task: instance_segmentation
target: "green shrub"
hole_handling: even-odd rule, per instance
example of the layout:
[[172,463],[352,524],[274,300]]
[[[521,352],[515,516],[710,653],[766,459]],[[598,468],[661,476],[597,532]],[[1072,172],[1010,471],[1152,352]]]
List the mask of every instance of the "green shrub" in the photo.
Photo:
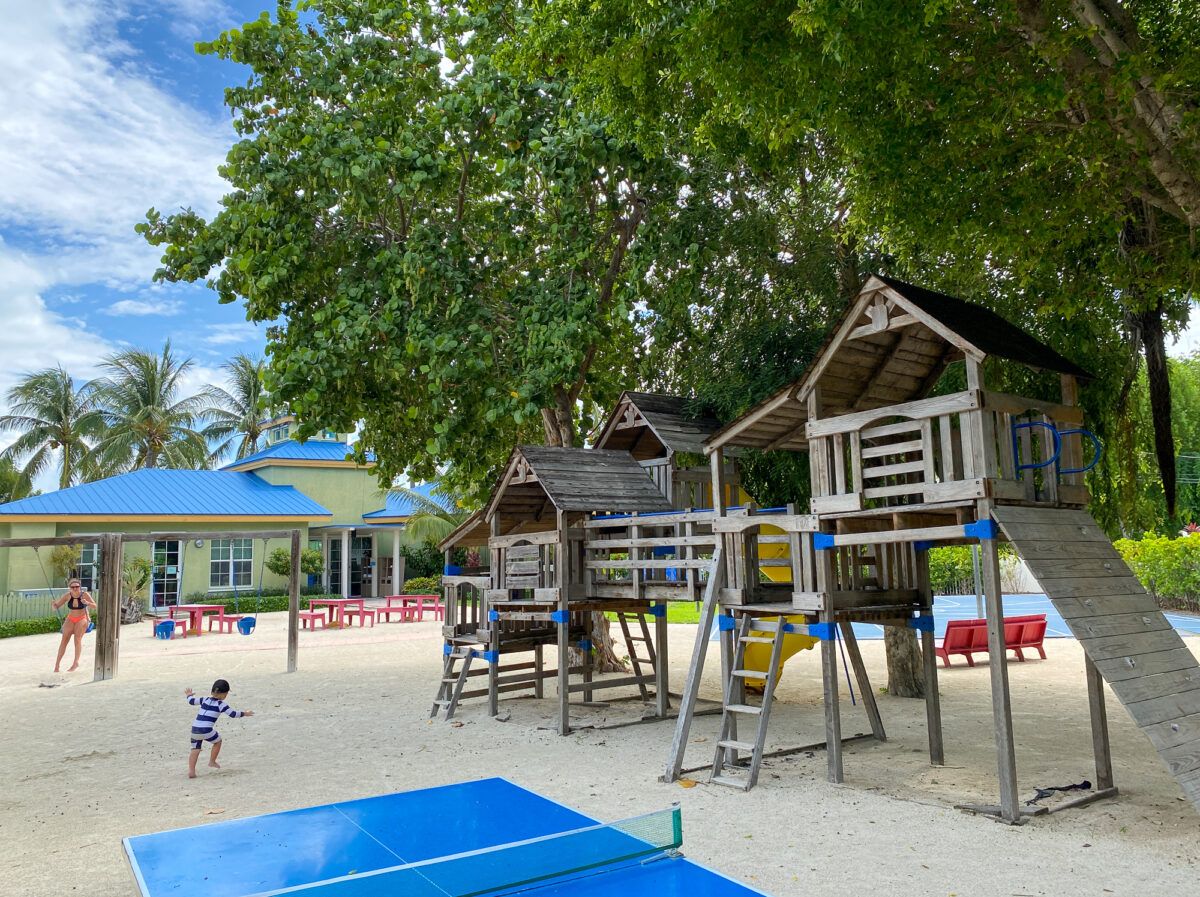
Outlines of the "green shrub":
[[62,625],[62,620],[56,617],[44,617],[46,618],[0,622],[0,639],[21,636],[59,632]]
[[928,554],[929,562],[930,584],[935,595],[958,594],[974,594],[975,588],[970,546],[948,546],[929,549]]
[[1140,540],[1120,539],[1113,544],[1142,584],[1162,607],[1200,613],[1200,534],[1192,534],[1176,538],[1147,532]]
[[405,581],[403,589],[403,594],[440,594],[441,590],[441,576],[424,576],[409,579]]
[[[291,549],[280,547],[273,550],[265,561],[265,565],[267,569],[278,576],[289,577],[291,573]],[[322,574],[324,568],[323,557],[320,550],[312,548],[304,548],[301,552],[300,570],[302,574],[313,576]]]

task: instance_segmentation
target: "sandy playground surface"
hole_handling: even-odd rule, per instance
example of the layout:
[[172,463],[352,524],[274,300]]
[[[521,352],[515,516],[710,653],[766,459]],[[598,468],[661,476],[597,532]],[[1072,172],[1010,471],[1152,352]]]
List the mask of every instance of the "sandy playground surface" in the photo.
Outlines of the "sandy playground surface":
[[[1108,703],[1119,797],[1012,828],[953,809],[955,802],[995,802],[995,765],[986,661],[971,670],[959,662],[940,677],[948,767],[932,768],[927,763],[923,702],[881,697],[889,741],[847,746],[845,785],[828,784],[823,751],[765,761],[759,786],[748,794],[704,783],[689,788],[659,783],[674,722],[552,733],[554,700],[508,699],[501,704],[503,722],[489,719],[480,700],[463,703],[454,724],[426,719],[440,672],[439,623],[381,624],[374,629],[301,633],[300,672],[285,675],[285,614],[264,615],[254,636],[216,635],[166,642],[150,639],[148,623],[123,628],[119,679],[92,684],[90,637],[80,673],[52,675],[56,635],[0,640],[0,843],[5,844],[3,895],[135,895],[137,891],[120,840],[131,835],[498,774],[605,821],[682,803],[686,855],[773,895],[909,894],[914,895],[1195,895],[1200,887],[1200,819],[1112,695]],[[1021,793],[1093,777],[1082,654],[1072,640],[1048,640],[1049,661],[1010,662]],[[186,779],[187,734],[193,712],[181,695],[187,685],[204,694],[218,675],[232,681],[231,705],[257,711],[253,719],[223,720],[223,768]],[[818,654],[804,651],[788,664],[770,723],[775,748],[822,740]],[[693,727],[688,766],[710,762],[719,716],[702,716]],[[681,689],[695,628],[671,626],[672,689]],[[852,707],[843,681],[843,734],[869,731],[862,707]],[[874,683],[883,684],[883,643],[861,643]],[[638,714],[640,705],[580,710],[594,723]],[[715,644],[702,695],[718,696]]]

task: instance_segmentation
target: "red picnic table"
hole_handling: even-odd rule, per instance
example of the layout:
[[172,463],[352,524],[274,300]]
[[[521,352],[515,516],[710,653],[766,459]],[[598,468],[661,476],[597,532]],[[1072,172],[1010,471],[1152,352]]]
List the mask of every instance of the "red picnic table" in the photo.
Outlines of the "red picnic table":
[[[341,627],[345,625],[346,609],[348,605],[356,605],[359,611],[363,611],[365,602],[364,598],[314,598],[309,600],[310,608],[314,610],[319,605],[327,605],[330,609],[330,620],[327,625],[331,627]],[[336,619],[333,618],[336,611]]]
[[415,616],[416,621],[422,621],[424,612],[428,609],[433,612],[436,620],[442,619],[444,614],[444,606],[441,601],[441,597],[437,595],[392,595],[385,597],[386,605],[380,610],[385,614],[390,611],[400,613],[402,620],[411,620]]
[[199,637],[205,613],[223,613],[225,604],[178,604],[170,608],[170,618],[174,619],[176,611],[181,611],[187,613],[189,617],[188,633]]

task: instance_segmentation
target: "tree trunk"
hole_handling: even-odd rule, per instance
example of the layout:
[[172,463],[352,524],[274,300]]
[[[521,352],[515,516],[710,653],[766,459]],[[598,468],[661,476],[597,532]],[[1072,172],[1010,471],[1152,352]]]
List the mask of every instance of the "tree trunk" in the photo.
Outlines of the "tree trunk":
[[1140,331],[1145,358],[1157,461],[1161,476],[1168,515],[1173,517],[1175,513],[1176,493],[1176,461],[1171,422],[1171,392],[1165,348],[1165,338],[1163,326],[1163,307],[1161,301],[1156,307],[1139,314]]
[[887,690],[889,694],[898,697],[921,698],[925,697],[923,659],[914,629],[893,626],[885,626],[885,647],[887,659],[888,679]]

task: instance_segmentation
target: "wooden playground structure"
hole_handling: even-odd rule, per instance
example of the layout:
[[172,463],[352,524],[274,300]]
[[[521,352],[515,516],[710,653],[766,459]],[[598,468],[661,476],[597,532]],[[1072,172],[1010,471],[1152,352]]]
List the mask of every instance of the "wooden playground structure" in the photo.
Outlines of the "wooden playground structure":
[[[686,400],[635,393],[623,394],[594,449],[518,448],[486,508],[443,543],[443,549],[487,544],[493,558],[490,573],[446,578],[445,668],[433,713],[451,714],[460,698],[487,693],[492,714],[500,692],[531,689],[540,697],[545,678],[558,680],[559,732],[570,732],[569,697],[581,692],[586,703],[602,688],[636,685],[645,699],[653,685],[656,718],[667,715],[665,603],[703,597],[700,623],[664,778],[672,782],[681,772],[712,623],[719,628],[724,710],[710,781],[749,790],[761,769],[774,689],[789,636],[820,641],[828,778],[844,780],[836,643],[843,643],[876,740],[887,735],[853,635],[854,621],[916,629],[923,653],[930,762],[944,762],[927,550],[935,545],[978,544],[981,550],[1000,793],[998,804],[967,806],[1013,824],[1045,810],[1019,804],[1007,671],[998,545],[1005,538],[1024,559],[1085,650],[1097,788],[1058,810],[1115,794],[1103,686],[1106,679],[1193,802],[1200,808],[1200,666],[1086,511],[1085,473],[1098,459],[1101,445],[1084,427],[1076,391],[1088,373],[990,310],[878,275],[870,278],[804,376],[723,427],[686,415]],[[809,508],[758,509],[740,498],[726,454],[741,450],[808,452],[813,489]],[[589,660],[596,612],[616,613],[635,669],[632,677],[596,680]],[[1059,400],[1032,399],[988,389],[983,368],[991,357],[1057,376]],[[961,361],[966,387],[952,394],[928,395],[947,367]],[[582,661],[543,670],[542,647],[583,648]],[[675,463],[699,446],[710,460],[708,474]],[[487,674],[488,688],[466,689],[472,676]],[[746,681],[762,681],[762,699],[752,700]],[[767,649],[770,660],[751,667],[748,656]],[[532,652],[533,660],[505,663],[516,652]],[[472,659],[487,661],[487,670],[471,670]]]
[[302,534],[299,529],[271,531],[200,532],[172,533],[127,533],[115,532],[48,537],[0,539],[0,548],[30,548],[37,551],[44,547],[75,545],[92,542],[98,545],[98,579],[93,682],[116,678],[119,666],[121,625],[120,602],[124,548],[125,544],[161,540],[203,539],[207,540],[247,538],[257,539],[290,538],[291,569],[289,579],[289,607],[287,661],[286,672],[295,672],[298,668],[300,573]]

